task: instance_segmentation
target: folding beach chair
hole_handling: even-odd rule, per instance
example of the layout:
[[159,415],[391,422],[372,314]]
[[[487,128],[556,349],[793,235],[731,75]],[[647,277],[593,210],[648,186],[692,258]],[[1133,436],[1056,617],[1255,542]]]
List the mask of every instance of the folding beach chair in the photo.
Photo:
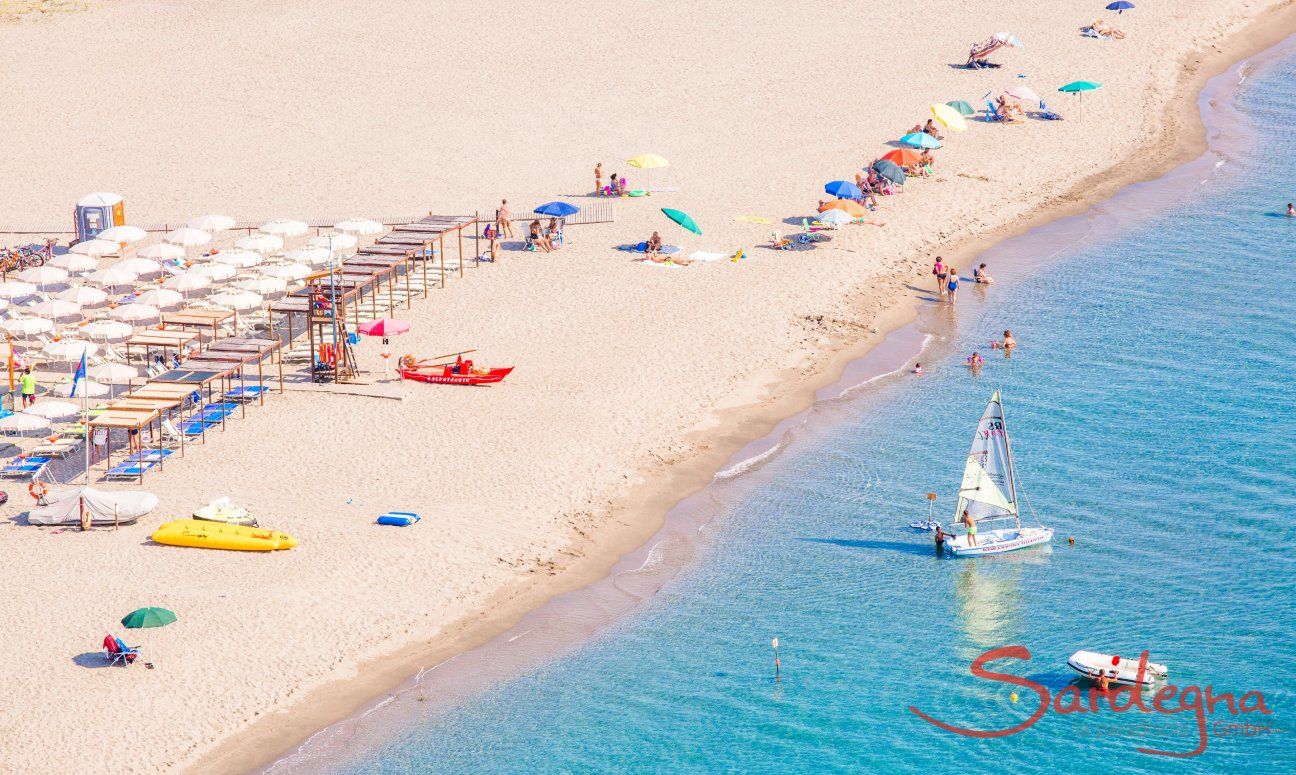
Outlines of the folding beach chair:
[[105,659],[107,659],[110,665],[117,664],[128,666],[136,661],[139,655],[139,647],[128,646],[122,641],[108,633],[102,641]]
[[998,122],[1005,123],[1009,120],[1004,115],[999,112],[996,105],[987,99],[986,106],[987,106],[985,120],[987,122]]

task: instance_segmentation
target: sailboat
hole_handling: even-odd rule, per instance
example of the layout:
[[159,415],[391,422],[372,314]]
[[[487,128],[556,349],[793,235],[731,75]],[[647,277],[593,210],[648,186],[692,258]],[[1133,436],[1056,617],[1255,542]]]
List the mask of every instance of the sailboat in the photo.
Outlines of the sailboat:
[[[947,542],[946,546],[955,557],[971,557],[998,554],[1049,542],[1055,531],[1045,527],[1022,527],[1019,512],[1016,477],[1014,472],[1010,441],[999,391],[995,391],[979,421],[966,462],[955,512],[955,523],[966,528]],[[965,511],[974,521],[976,535],[968,535],[963,517]]]

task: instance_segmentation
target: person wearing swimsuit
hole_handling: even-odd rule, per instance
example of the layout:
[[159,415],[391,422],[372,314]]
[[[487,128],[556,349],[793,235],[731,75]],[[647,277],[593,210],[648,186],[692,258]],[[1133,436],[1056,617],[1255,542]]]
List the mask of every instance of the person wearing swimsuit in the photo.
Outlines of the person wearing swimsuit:
[[976,538],[977,534],[977,528],[975,520],[970,516],[969,512],[965,509],[962,516],[964,524],[966,525],[969,546],[977,546]]
[[942,258],[938,256],[932,270],[932,274],[936,277],[938,284],[938,294],[941,298],[945,296],[948,273],[947,269],[943,263]]
[[957,272],[951,269],[946,283],[947,297],[947,303],[954,304],[958,287],[958,276]]

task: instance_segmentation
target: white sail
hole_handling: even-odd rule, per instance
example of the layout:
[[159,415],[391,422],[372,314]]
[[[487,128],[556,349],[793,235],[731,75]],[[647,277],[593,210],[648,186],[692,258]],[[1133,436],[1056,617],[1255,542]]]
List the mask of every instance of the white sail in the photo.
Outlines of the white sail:
[[996,390],[980,419],[965,466],[955,514],[956,521],[961,519],[964,509],[977,521],[1018,517],[1018,510],[1008,435],[999,394]]

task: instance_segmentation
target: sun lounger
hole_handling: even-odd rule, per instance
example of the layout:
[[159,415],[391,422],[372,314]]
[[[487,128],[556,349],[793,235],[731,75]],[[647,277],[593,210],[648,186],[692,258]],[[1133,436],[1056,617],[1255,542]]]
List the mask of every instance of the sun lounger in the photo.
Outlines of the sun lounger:
[[159,462],[175,453],[171,450],[167,450],[152,449],[144,451],[132,453],[126,458],[126,462],[147,462],[154,463]]
[[112,467],[106,474],[106,478],[138,478],[155,466],[156,462],[150,461],[136,462],[128,461]]
[[25,478],[34,479],[44,472],[45,468],[52,462],[53,458],[48,456],[27,456],[15,459],[0,469],[0,476],[11,478]]
[[[198,421],[196,431],[178,428],[171,420],[163,420],[161,424],[163,436],[164,438],[176,443],[182,443],[183,441],[192,437],[201,436],[207,425]],[[182,425],[188,425],[188,423],[182,423]]]
[[242,387],[234,388],[224,393],[224,397],[236,401],[247,401],[256,400],[269,390],[263,385],[249,385]]
[[30,454],[39,456],[62,457],[74,451],[81,446],[82,440],[75,438],[65,438],[52,442],[47,442],[34,447],[30,452]]
[[139,646],[128,646],[118,638],[108,633],[102,643],[105,658],[110,665],[117,664],[128,666],[136,661],[139,655]]

